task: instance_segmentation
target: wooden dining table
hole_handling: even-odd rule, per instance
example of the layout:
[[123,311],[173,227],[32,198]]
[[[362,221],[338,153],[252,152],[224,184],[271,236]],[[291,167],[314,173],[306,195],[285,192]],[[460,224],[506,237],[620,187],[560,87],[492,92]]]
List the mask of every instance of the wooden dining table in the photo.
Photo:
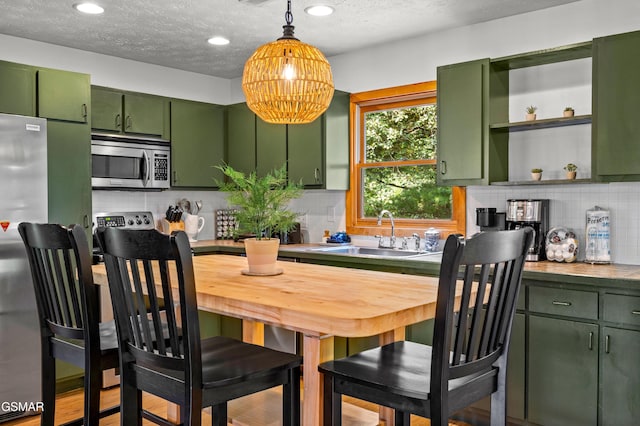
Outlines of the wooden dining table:
[[[198,309],[243,319],[243,341],[259,344],[264,344],[264,325],[268,324],[299,332],[303,335],[303,388],[302,425],[316,426],[322,423],[322,382],[317,366],[323,362],[334,358],[334,336],[358,337],[379,335],[380,345],[405,339],[405,326],[435,317],[435,310],[438,278],[292,262],[278,262],[283,273],[273,276],[248,276],[241,272],[247,268],[246,257],[226,255],[206,255],[193,257]],[[95,265],[94,280],[99,284],[107,284],[104,265]],[[389,425],[393,423],[392,410],[381,408],[380,417]]]

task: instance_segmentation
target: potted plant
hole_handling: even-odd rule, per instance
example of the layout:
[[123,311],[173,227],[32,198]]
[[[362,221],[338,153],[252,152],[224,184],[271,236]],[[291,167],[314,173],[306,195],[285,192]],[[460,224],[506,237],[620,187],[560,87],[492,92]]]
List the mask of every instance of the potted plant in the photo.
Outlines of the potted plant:
[[575,179],[576,177],[577,171],[577,167],[576,165],[572,163],[568,163],[564,168],[565,172],[566,170],[566,175],[567,179]]
[[533,180],[537,181],[541,180],[541,177],[543,170],[539,168],[532,168],[531,171],[531,176]]
[[563,117],[573,117],[575,112],[573,108],[569,106],[565,108],[563,112]]
[[230,165],[217,166],[229,180],[226,182],[218,182],[221,190],[229,193],[227,201],[230,206],[237,209],[236,218],[238,225],[234,235],[247,235],[252,237],[244,239],[245,248],[249,269],[241,271],[248,275],[275,275],[282,273],[282,269],[277,268],[276,263],[280,240],[271,236],[288,232],[294,228],[298,214],[287,209],[289,202],[302,194],[301,185],[287,181],[286,165],[274,170],[265,176],[260,177],[254,172],[247,175],[234,169]]
[[526,119],[527,121],[531,121],[536,120],[536,116],[535,111],[536,113],[537,107],[532,105],[526,108]]

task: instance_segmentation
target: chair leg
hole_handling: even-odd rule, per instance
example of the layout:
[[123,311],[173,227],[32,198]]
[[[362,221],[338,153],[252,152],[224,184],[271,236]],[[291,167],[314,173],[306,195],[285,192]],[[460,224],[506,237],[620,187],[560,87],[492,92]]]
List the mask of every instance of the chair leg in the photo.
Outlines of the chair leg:
[[323,422],[324,426],[340,426],[342,418],[342,395],[338,393],[334,392],[334,379],[332,376],[325,374],[324,377],[323,404]]
[[300,422],[300,367],[289,370],[289,382],[283,386],[283,408],[282,412],[283,426],[298,426]]
[[[212,426],[226,426],[228,421],[227,404],[228,403],[224,402],[219,404],[212,406]],[[200,424],[200,422],[194,423],[192,418],[192,423],[189,424]]]
[[84,380],[84,410],[85,426],[98,426],[100,417],[100,390],[102,381],[101,378],[101,371],[93,367],[90,361],[86,366]]
[[410,426],[410,413],[404,412],[397,410],[395,410],[394,418],[395,424],[395,426]]
[[52,357],[49,352],[49,343],[48,339],[43,339],[41,342],[42,346],[41,353],[41,366],[42,370],[41,375],[41,388],[43,404],[44,408],[41,414],[41,426],[54,426],[56,393],[55,389],[56,381],[56,373],[55,358]]
[[506,426],[506,400],[507,396],[506,387],[506,367],[502,366],[498,371],[497,384],[497,391],[491,394],[490,411],[490,422],[491,426]]
[[138,390],[135,386],[132,386],[121,367],[121,379],[120,390],[121,394],[120,399],[120,407],[121,425],[142,426],[142,392]]

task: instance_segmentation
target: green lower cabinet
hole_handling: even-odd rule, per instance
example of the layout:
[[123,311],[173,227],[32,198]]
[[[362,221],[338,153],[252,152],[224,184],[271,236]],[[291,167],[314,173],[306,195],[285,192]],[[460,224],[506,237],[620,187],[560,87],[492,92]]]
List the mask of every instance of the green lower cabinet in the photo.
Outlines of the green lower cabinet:
[[35,116],[35,69],[26,65],[0,61],[0,113],[13,114],[29,116]]
[[607,327],[603,327],[601,342],[602,355],[601,372],[601,405],[602,411],[601,426],[616,426],[637,424],[640,418],[640,369],[639,365],[640,355],[640,331],[636,331]]
[[171,103],[171,137],[172,187],[188,187],[211,188],[217,187],[216,179],[221,182],[223,178],[222,172],[213,166],[224,164],[224,109],[216,105],[174,99]]
[[48,120],[47,127],[48,149],[48,197],[49,201],[48,218],[50,223],[59,223],[64,225],[75,224],[81,224],[84,228],[91,242],[91,222],[92,202],[91,179],[90,129],[88,124],[82,124],[52,120]]
[[530,315],[529,320],[528,419],[532,423],[548,426],[576,426],[597,425],[598,411],[598,326],[594,324]]

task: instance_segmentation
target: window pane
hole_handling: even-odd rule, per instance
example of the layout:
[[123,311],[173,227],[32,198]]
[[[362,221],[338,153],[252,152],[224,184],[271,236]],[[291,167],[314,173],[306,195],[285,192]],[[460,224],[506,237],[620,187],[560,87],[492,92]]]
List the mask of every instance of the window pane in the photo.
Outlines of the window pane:
[[375,168],[364,168],[362,177],[364,217],[376,217],[382,209],[389,209],[396,218],[419,219],[451,219],[452,211],[451,188],[436,186],[436,172],[435,165],[420,166],[389,167]]
[[436,112],[436,104],[375,112],[365,113],[365,153],[365,162],[397,161],[423,159],[436,159],[436,133],[437,129]]

